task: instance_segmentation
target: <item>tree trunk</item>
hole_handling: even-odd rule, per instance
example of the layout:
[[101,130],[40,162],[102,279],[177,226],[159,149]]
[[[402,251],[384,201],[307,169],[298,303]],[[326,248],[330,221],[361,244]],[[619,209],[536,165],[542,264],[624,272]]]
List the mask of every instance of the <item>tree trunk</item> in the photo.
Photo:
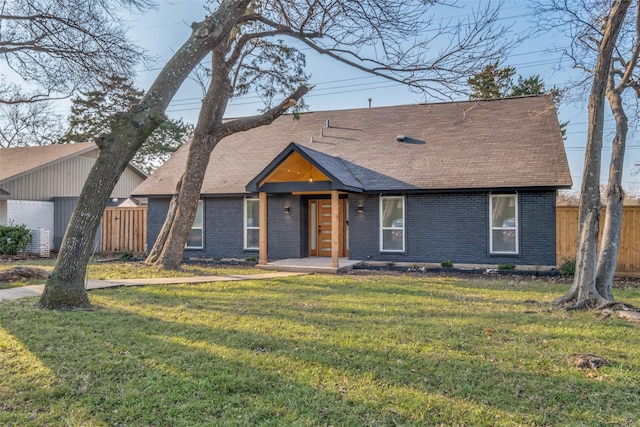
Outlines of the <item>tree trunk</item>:
[[167,216],[159,235],[146,262],[164,269],[176,270],[180,268],[184,250],[188,239],[189,233],[196,215],[200,192],[212,149],[206,142],[200,143],[194,138],[191,143],[185,171],[180,180],[175,193],[171,200],[169,210],[172,214]]
[[196,215],[199,197],[211,154],[218,142],[227,135],[271,123],[310,90],[306,86],[302,86],[286,100],[279,105],[258,116],[235,120],[227,123],[222,123],[227,103],[232,93],[232,87],[229,77],[229,70],[225,60],[227,51],[223,48],[213,51],[213,60],[212,79],[204,99],[191,143],[185,169],[170,203],[169,211],[159,235],[152,248],[146,262],[164,269],[179,269],[190,230]]
[[185,170],[176,188],[176,192],[171,199],[169,211],[175,214],[166,216],[163,226],[146,262],[164,269],[179,269],[190,230],[195,219],[201,189],[211,153],[219,140],[220,129],[227,103],[232,93],[232,88],[229,79],[229,70],[225,61],[225,56],[230,46],[224,41],[212,51],[212,78],[204,98],[192,140],[190,144]]
[[84,286],[84,279],[91,252],[91,245],[96,234],[106,202],[122,172],[135,153],[155,128],[166,119],[164,113],[169,103],[183,82],[194,68],[210,51],[212,47],[227,39],[229,34],[243,16],[251,0],[226,0],[221,3],[217,10],[200,23],[192,25],[193,33],[164,67],[141,102],[114,120],[111,133],[99,139],[100,154],[86,181],[64,237],[57,261],[39,303],[39,307],[51,309],[69,309],[87,307],[90,303]]
[[[140,122],[129,120],[130,115],[124,115],[112,124],[112,133],[108,141],[103,140],[98,143],[101,148],[101,152],[85,183],[66,231],[54,269],[46,284],[43,294],[39,302],[41,308],[64,310],[76,308],[85,308],[90,305],[84,285],[85,274],[95,236],[107,201],[121,174],[136,150],[159,123],[165,119],[162,115],[156,114],[152,110],[146,112],[147,116]],[[139,119],[146,107],[138,106],[141,111],[136,110],[133,116]],[[122,145],[115,142],[124,140],[128,141]]]
[[594,72],[594,79],[588,105],[589,113],[588,136],[579,212],[579,230],[576,251],[576,273],[572,287],[565,295],[555,300],[556,304],[572,303],[574,308],[580,308],[598,305],[607,301],[597,290],[595,282],[597,242],[601,206],[599,186],[601,156],[603,140],[605,94],[612,63],[612,54],[629,5],[632,0],[616,0],[612,5],[609,16],[604,25],[604,32],[598,48],[598,55]]
[[607,90],[607,96],[616,124],[616,132],[612,146],[612,151],[607,190],[606,213],[596,277],[596,287],[601,295],[608,300],[613,300],[612,290],[614,274],[616,269],[622,222],[622,215],[624,196],[624,192],[622,188],[622,176],[628,127],[628,120],[624,110],[621,91],[615,87],[613,69],[610,75]]

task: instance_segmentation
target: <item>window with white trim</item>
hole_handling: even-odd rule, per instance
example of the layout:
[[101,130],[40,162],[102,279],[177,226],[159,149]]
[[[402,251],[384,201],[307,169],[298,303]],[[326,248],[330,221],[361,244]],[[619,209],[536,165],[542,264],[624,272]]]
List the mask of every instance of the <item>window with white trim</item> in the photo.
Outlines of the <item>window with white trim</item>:
[[517,194],[499,194],[490,196],[490,252],[493,254],[518,254],[518,203]]
[[196,215],[188,237],[185,249],[203,249],[203,233],[204,229],[203,224],[204,215],[203,208],[203,201],[199,199]]
[[380,250],[384,252],[404,252],[405,248],[405,231],[404,226],[405,222],[404,213],[404,196],[380,196]]
[[259,249],[259,199],[255,198],[245,198],[244,221],[244,249]]

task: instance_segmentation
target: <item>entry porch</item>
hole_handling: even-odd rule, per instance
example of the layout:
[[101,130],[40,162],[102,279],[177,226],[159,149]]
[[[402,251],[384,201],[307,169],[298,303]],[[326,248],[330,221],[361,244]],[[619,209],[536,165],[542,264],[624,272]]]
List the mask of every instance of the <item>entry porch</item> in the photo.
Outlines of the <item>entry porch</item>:
[[269,261],[265,264],[256,266],[261,269],[277,271],[292,272],[320,273],[333,274],[345,273],[352,269],[353,267],[362,263],[362,260],[353,260],[341,257],[339,260],[338,267],[333,267],[331,257],[306,257],[302,258],[292,258],[279,260]]

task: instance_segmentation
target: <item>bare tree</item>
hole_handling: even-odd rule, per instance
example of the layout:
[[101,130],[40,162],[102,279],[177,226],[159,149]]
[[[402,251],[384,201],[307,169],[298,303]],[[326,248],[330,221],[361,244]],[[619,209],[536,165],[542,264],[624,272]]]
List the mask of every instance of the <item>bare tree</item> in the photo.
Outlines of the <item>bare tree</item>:
[[[232,94],[229,75],[217,73],[217,66],[226,71],[228,64],[256,64],[234,74],[235,82],[251,81],[262,82],[262,74],[252,74],[261,63],[259,57],[252,58],[252,50],[244,50],[263,40],[269,41],[265,49],[277,48],[276,36],[288,36],[344,62],[362,68],[364,59],[359,56],[357,50],[351,51],[342,48],[348,45],[368,47],[367,40],[379,39],[384,43],[372,52],[384,52],[387,63],[374,56],[370,60],[370,71],[418,88],[443,79],[442,87],[453,86],[459,81],[453,78],[443,80],[444,76],[461,74],[498,56],[504,31],[494,28],[496,12],[487,8],[487,15],[470,24],[468,32],[466,26],[453,26],[443,29],[450,37],[449,54],[427,63],[424,56],[432,38],[407,46],[405,40],[413,38],[424,22],[422,2],[404,2],[380,1],[346,2],[268,1],[257,3],[250,0],[221,0],[203,22],[193,24],[192,35],[166,64],[141,102],[116,118],[111,124],[111,132],[97,139],[101,152],[86,182],[68,226],[54,270],[48,280],[39,305],[43,308],[60,309],[89,306],[89,301],[84,286],[84,277],[90,254],[91,241],[97,230],[107,198],[127,163],[158,124],[165,120],[164,111],[180,85],[209,52],[225,57],[214,61],[213,80],[219,79],[222,83],[211,83],[224,91],[214,95],[207,116],[214,119],[222,116],[226,101]],[[259,125],[272,114],[280,114],[304,94],[307,86],[301,85],[290,96],[257,119],[240,119],[209,134],[221,137],[227,133],[240,131],[253,124]],[[385,25],[375,28],[370,25],[377,21]],[[387,35],[399,35],[387,42]],[[267,98],[269,94],[269,86],[265,84]],[[210,126],[218,126],[220,122],[214,121]],[[281,77],[271,73],[277,80]],[[278,69],[275,62],[272,69]]]
[[[603,141],[605,98],[611,99],[611,90],[616,87],[611,81],[613,67],[620,34],[624,26],[631,0],[614,0],[613,2],[597,0],[575,4],[566,0],[552,0],[547,7],[556,14],[571,34],[573,42],[570,54],[576,66],[590,73],[592,77],[592,84],[588,105],[589,117],[586,155],[580,199],[578,240],[576,246],[576,273],[573,284],[567,293],[553,302],[560,304],[570,304],[571,308],[581,308],[600,305],[612,299],[611,292],[596,286],[597,249],[601,204],[600,195],[600,169]],[[584,56],[584,52],[596,53],[595,66],[588,66],[583,60],[592,56]],[[626,136],[626,119],[621,129]]]
[[20,146],[41,145],[60,143],[64,132],[63,130],[62,117],[53,111],[48,102],[40,102],[39,103],[17,104],[0,105],[0,148],[7,148]]
[[152,6],[151,0],[96,0],[92,1],[78,0],[12,0],[0,2],[0,58],[10,72],[0,76],[0,103],[7,104],[34,102],[69,96],[77,90],[93,86],[98,79],[113,75],[129,75],[132,67],[144,57],[142,51],[128,41],[121,19],[115,14],[118,7],[132,8],[141,10]]
[[628,120],[623,99],[624,92],[631,87],[635,92],[635,103],[640,94],[640,76],[636,74],[638,61],[640,53],[640,2],[636,2],[635,18],[629,13],[629,25],[633,30],[620,35],[615,57],[609,74],[606,95],[617,126],[612,144],[612,151],[606,195],[606,213],[596,273],[596,287],[601,295],[609,300],[613,300],[613,280],[617,264],[618,251],[620,244],[622,221],[622,214],[625,195],[622,186],[622,180],[628,125]]
[[155,128],[166,119],[164,112],[174,95],[188,75],[221,40],[227,38],[236,24],[249,22],[244,10],[252,0],[224,0],[217,9],[201,22],[192,24],[192,34],[167,63],[141,101],[124,113],[116,115],[111,125],[111,132],[102,136],[96,140],[100,153],[86,181],[68,225],[54,269],[47,282],[38,306],[44,308],[62,310],[90,306],[84,283],[84,279],[90,254],[92,240],[96,233],[108,197],[129,161]]
[[[217,143],[226,135],[269,123],[284,112],[287,106],[299,104],[301,97],[309,90],[304,69],[304,57],[299,50],[299,44],[360,70],[408,85],[412,89],[440,96],[463,92],[468,78],[488,62],[498,61],[506,47],[505,28],[496,25],[497,9],[486,2],[468,21],[451,21],[441,24],[429,14],[437,1],[424,2],[375,0],[351,1],[324,1],[272,0],[250,5],[246,11],[251,21],[250,25],[235,26],[230,36],[213,49],[211,79],[191,144],[185,171],[178,184],[162,229],[146,261],[164,268],[179,268],[190,228],[195,217],[200,190],[211,152]],[[228,101],[232,96],[246,93],[250,88],[257,89],[266,104],[266,111],[260,115],[227,123],[221,122]],[[278,95],[285,98],[279,105],[272,107],[272,102]]]

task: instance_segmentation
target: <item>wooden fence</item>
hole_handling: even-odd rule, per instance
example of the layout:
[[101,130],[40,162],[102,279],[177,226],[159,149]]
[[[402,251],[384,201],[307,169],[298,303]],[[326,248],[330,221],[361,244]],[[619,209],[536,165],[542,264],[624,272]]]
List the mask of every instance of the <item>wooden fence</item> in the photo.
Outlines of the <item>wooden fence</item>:
[[116,252],[121,251],[146,252],[147,220],[147,207],[106,207],[102,220],[101,227],[101,252]]
[[[623,216],[620,245],[618,253],[617,274],[621,274],[640,273],[640,206],[626,206],[623,210]],[[578,223],[578,207],[570,207],[560,206],[556,208],[556,260],[558,265],[562,264],[565,258],[575,258],[575,249],[577,237]],[[603,228],[605,210],[603,208],[600,223],[600,236]]]

